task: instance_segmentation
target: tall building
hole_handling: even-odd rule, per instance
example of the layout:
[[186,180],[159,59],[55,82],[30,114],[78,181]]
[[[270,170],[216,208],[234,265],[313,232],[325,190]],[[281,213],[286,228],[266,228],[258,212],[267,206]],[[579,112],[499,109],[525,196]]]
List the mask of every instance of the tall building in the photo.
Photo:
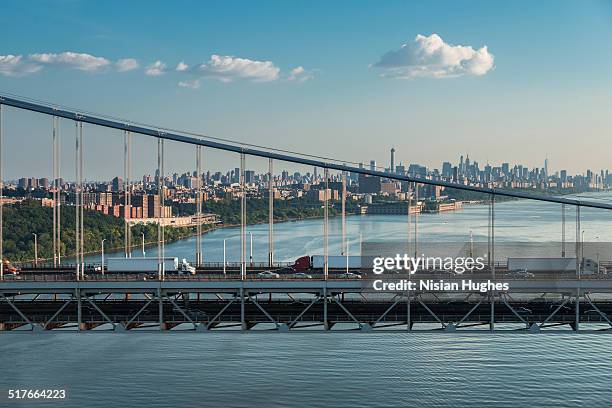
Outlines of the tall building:
[[371,160],[370,163],[370,170],[372,171],[376,171],[376,162],[375,160]]
[[395,151],[394,147],[392,147],[390,153],[390,172],[393,173],[395,172]]
[[98,195],[97,199],[97,203],[98,205],[107,206],[112,206],[113,204],[113,194],[109,192],[99,192]]
[[452,175],[452,166],[450,162],[443,162],[442,169],[442,177],[446,178],[450,178]]
[[[155,218],[160,216],[160,206],[159,197],[156,193],[155,195],[146,195],[147,199],[147,203],[148,215],[149,218]],[[134,202],[132,201],[132,202],[134,206]],[[143,207],[144,209],[144,204]],[[144,210],[143,213],[144,215]]]
[[131,201],[132,207],[141,208],[141,211],[137,212],[141,214],[139,218],[145,218],[149,217],[149,196],[145,194],[140,194],[131,196]]
[[427,175],[427,167],[416,164],[410,164],[408,170],[409,175],[419,177],[426,177]]
[[377,194],[381,192],[381,181],[380,177],[364,175],[360,173],[358,182],[359,184],[359,193],[363,194],[364,193]]
[[114,192],[118,192],[123,191],[124,186],[123,183],[123,179],[120,177],[116,177],[112,179],[112,189]]

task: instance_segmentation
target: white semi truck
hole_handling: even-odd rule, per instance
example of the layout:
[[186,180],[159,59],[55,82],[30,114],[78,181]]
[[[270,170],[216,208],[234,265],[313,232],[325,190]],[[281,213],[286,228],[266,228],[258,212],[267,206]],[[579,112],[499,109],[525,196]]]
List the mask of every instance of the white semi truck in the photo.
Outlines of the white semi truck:
[[[157,273],[159,268],[159,262],[158,258],[148,258],[112,258],[108,259],[106,267],[106,272],[128,272],[143,273],[148,272],[153,273]],[[184,259],[179,263],[178,257],[167,257],[162,259],[164,269],[166,273],[178,273],[182,274],[186,273],[195,274],[197,270]]]
[[[570,273],[576,271],[577,258],[508,258],[508,271],[527,271],[533,273],[551,272],[558,273]],[[598,268],[600,273],[605,273],[605,268],[599,267],[597,263],[593,260],[585,257],[581,264],[581,274],[588,275],[598,273]]]

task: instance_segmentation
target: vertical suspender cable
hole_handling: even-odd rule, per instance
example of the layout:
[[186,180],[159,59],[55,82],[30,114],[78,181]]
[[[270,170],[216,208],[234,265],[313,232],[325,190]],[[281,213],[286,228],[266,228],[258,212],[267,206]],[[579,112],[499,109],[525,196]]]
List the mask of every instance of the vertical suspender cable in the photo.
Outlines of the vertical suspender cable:
[[124,254],[125,258],[129,258],[129,223],[128,219],[129,215],[128,198],[128,186],[127,188],[128,180],[128,131],[124,131],[124,186],[123,190],[124,196],[124,207],[123,211],[124,225]]
[[407,245],[406,254],[410,254],[411,240],[411,226],[412,222],[411,213],[412,187],[412,183],[408,182],[407,185],[408,185],[407,190]]
[[273,159],[270,158],[269,161],[268,184],[268,192],[269,206],[268,210],[269,226],[269,258],[269,267],[272,268],[274,261],[274,238],[273,234],[274,216],[274,192],[273,169]]
[[[126,193],[127,192],[128,201],[129,217],[131,220],[132,208],[131,203],[132,193],[131,178],[131,174],[132,150],[132,133],[128,131],[128,153],[127,160],[128,158],[127,175],[127,179],[126,183],[127,187]],[[131,259],[132,253],[132,248],[133,246],[132,242],[131,223],[128,223],[128,254]]]
[[79,205],[80,196],[79,187],[79,151],[80,147],[79,138],[79,124],[78,120],[75,124],[75,185],[74,189],[75,211],[75,253],[76,275],[76,281],[80,280],[80,248],[80,225],[79,216],[80,218]]
[[52,219],[53,223],[52,230],[53,237],[52,241],[53,247],[53,266],[57,267],[58,250],[57,235],[57,203],[58,199],[57,182],[57,117],[53,116],[52,119],[52,168],[53,166],[52,175],[52,198],[53,202],[52,207]]
[[492,277],[495,278],[495,271],[496,273],[495,266],[495,196],[493,193],[491,196],[491,251],[492,273]]
[[196,198],[195,196],[196,213],[196,266],[200,266],[202,262],[202,242],[201,244],[202,236],[202,190],[201,186],[202,182],[201,172],[202,174],[201,163],[202,158],[201,155],[201,146],[196,146]]
[[329,200],[328,193],[329,195],[328,187],[329,171],[326,166],[324,169],[324,176],[325,180],[324,189],[324,279],[327,280],[328,278],[329,267],[328,262],[328,232],[328,198]]
[[60,166],[61,148],[59,126],[60,122],[59,118],[54,116],[53,119],[53,180],[52,184],[53,192],[53,237],[53,259],[54,267],[61,265],[61,195]]
[[346,219],[346,172],[342,171],[342,190],[341,207],[342,239],[342,244],[341,255],[346,255],[348,260],[347,242]]
[[60,124],[60,119],[57,117],[56,136],[57,143],[56,146],[56,196],[57,201],[55,206],[57,215],[56,218],[57,225],[56,230],[57,236],[56,240],[57,248],[57,265],[60,266],[61,264],[62,253],[61,250],[61,219],[62,193],[61,170],[61,135],[59,126]]
[[157,210],[157,221],[158,227],[157,236],[158,234],[157,240],[158,248],[157,252],[158,260],[158,277],[160,281],[163,279],[162,272],[162,262],[161,247],[162,233],[161,229],[162,193],[161,166],[161,146],[162,140],[158,138],[158,147],[157,170],[157,177],[158,199],[158,205],[156,210],[154,207],[154,211]]
[[576,207],[576,249],[575,247],[576,255],[575,253],[576,259],[576,273],[579,280],[581,277],[581,269],[582,265],[581,252],[582,254],[581,247],[582,243],[581,242],[581,224],[580,207],[578,204]]
[[3,207],[4,203],[3,196],[3,189],[4,185],[3,176],[3,106],[0,102],[0,281],[4,279],[4,269],[3,246]]
[[421,207],[419,204],[419,197],[418,184],[414,184],[415,191],[415,195],[416,209],[415,216],[414,235],[414,239],[415,259],[419,258],[418,257],[418,227],[419,217],[421,209]]
[[81,242],[80,246],[81,254],[81,271],[82,279],[84,276],[84,217],[84,190],[85,192],[84,180],[83,173],[84,175],[83,160],[84,151],[83,146],[83,124],[84,123],[80,122],[79,131],[80,135],[80,156],[79,160],[80,166],[80,190],[81,194],[80,205],[80,220],[81,226],[80,230],[81,238],[80,236]]
[[245,154],[241,152],[240,157],[240,172],[239,179],[241,191],[241,279],[244,280],[246,279],[246,213],[246,198],[245,175]]
[[131,203],[131,132],[125,130],[124,135],[124,176],[125,180],[124,185],[124,247],[125,257],[130,259],[132,248],[131,225],[130,221],[132,208]]
[[491,269],[491,201],[489,200],[488,204],[487,225],[487,264]]
[[165,217],[166,208],[165,205],[165,193],[164,189],[165,185],[165,148],[164,141],[162,138],[161,143],[161,171],[160,175],[161,195],[160,207],[161,213],[162,222],[161,229],[161,247],[162,269],[162,279],[166,280],[165,279],[165,265],[166,267],[165,258],[165,226],[163,220]]

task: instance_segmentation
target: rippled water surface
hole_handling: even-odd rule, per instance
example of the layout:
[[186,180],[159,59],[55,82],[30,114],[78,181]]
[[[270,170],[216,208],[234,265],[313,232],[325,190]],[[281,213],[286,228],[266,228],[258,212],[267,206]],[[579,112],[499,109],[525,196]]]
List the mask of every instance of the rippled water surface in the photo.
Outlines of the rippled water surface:
[[612,351],[612,342],[607,334],[420,334],[386,333],[140,333],[27,334],[0,335],[1,390],[16,387],[67,387],[70,399],[60,404],[42,401],[34,406],[99,407],[173,407],[202,406],[229,407],[340,407],[441,406],[474,407],[493,406],[532,407],[608,406],[612,396],[612,371],[607,357]]

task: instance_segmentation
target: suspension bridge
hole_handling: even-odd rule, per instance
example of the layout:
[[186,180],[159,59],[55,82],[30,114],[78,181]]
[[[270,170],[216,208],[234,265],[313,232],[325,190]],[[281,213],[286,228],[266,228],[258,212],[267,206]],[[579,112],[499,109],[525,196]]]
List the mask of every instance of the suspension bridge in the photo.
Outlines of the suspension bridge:
[[[51,266],[25,271],[17,275],[7,273],[0,262],[0,332],[12,332],[61,330],[88,331],[190,330],[201,332],[236,329],[290,331],[319,329],[373,331],[380,330],[416,332],[426,331],[535,332],[557,330],[612,332],[612,281],[604,274],[587,275],[583,270],[581,226],[581,208],[612,210],[612,205],[600,202],[460,184],[348,165],[340,161],[225,141],[78,111],[17,97],[0,95],[0,182],[3,188],[3,127],[7,107],[52,117],[50,133],[53,141],[53,262]],[[203,151],[225,151],[240,157],[240,260],[231,268],[212,265],[203,261],[202,225],[198,222],[194,252],[196,274],[172,274],[165,270],[165,235],[161,210],[158,215],[157,268],[149,273],[105,273],[87,268],[84,249],[84,181],[83,160],[85,125],[122,131],[124,135],[124,169],[126,185],[131,181],[132,134],[142,135],[157,141],[157,170],[161,181],[165,176],[165,142],[194,146],[195,154],[194,171],[202,175]],[[480,193],[488,196],[488,264],[483,272],[469,276],[475,281],[509,282],[508,291],[435,293],[414,290],[378,294],[371,286],[371,271],[361,269],[362,278],[347,273],[341,276],[329,263],[329,190],[330,172],[340,172],[344,191],[347,173],[359,174],[406,183],[409,197],[414,190],[418,202],[418,185],[431,185]],[[575,210],[575,270],[571,273],[542,275],[532,279],[507,277],[507,265],[495,262],[495,212],[496,196],[559,204],[562,226],[560,235],[564,257],[566,245],[566,212],[569,207]],[[323,170],[324,190],[322,230],[323,242],[323,265],[304,274],[286,273],[271,280],[258,272],[291,268],[275,261],[273,171],[278,162],[309,166]],[[268,261],[255,267],[247,256],[247,197],[245,187],[246,162],[249,157],[268,159]],[[60,120],[73,121],[75,128],[75,260],[68,265],[61,254]],[[411,212],[411,200],[406,200],[407,247],[419,253],[418,215]],[[342,193],[342,249],[347,254],[345,197]],[[198,183],[196,198],[196,216],[202,216],[202,185]],[[127,219],[125,225],[125,256],[129,258],[132,245]],[[2,235],[4,203],[0,187],[0,257],[3,252]],[[461,279],[430,271],[428,278],[450,281]],[[163,183],[157,182],[159,202],[164,200]],[[131,203],[128,187],[124,196],[126,208]]]

